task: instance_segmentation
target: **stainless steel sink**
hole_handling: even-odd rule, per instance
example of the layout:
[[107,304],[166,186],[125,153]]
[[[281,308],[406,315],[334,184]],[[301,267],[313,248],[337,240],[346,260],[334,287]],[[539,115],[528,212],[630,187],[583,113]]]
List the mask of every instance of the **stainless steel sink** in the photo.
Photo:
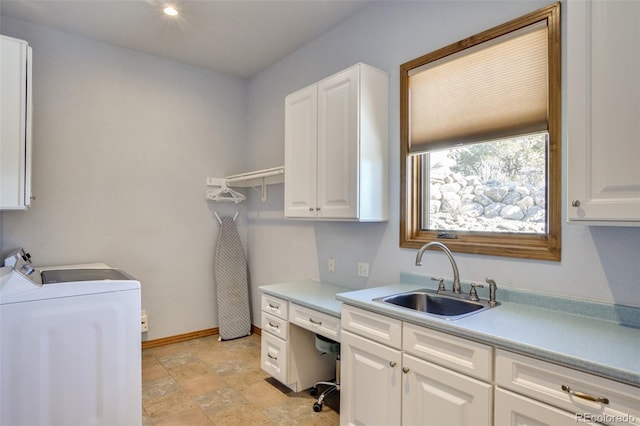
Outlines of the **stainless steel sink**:
[[438,293],[432,290],[418,290],[374,299],[373,301],[389,304],[399,307],[435,316],[449,320],[453,320],[457,319],[492,308],[487,301],[472,301],[470,300]]

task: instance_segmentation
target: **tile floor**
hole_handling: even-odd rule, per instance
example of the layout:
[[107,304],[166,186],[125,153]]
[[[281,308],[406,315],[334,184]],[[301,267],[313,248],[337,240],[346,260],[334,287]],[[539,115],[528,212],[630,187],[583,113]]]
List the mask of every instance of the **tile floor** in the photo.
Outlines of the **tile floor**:
[[142,385],[143,425],[301,425],[339,425],[339,415],[333,408],[339,399],[335,391],[334,397],[326,399],[322,412],[316,413],[312,408],[314,400],[306,391],[295,393],[268,376],[260,367],[260,336],[255,334],[244,338],[222,342],[218,342],[217,335],[144,350],[142,354]]

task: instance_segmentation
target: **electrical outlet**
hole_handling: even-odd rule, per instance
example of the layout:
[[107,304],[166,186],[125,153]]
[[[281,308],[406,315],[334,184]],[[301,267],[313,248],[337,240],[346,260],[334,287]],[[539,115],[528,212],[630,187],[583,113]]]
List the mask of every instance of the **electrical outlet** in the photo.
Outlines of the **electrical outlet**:
[[329,257],[328,260],[328,271],[332,273],[335,273],[336,267],[336,262],[334,257]]
[[148,332],[148,317],[146,311],[147,310],[142,310],[141,313],[141,332]]
[[358,268],[358,276],[364,277],[368,277],[369,275],[369,264],[365,262],[358,262],[357,266]]

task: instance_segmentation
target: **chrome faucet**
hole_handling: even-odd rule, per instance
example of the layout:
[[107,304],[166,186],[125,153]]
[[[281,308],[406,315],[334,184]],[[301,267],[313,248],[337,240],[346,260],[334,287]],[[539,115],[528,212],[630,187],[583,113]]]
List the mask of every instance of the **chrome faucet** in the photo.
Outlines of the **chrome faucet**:
[[497,286],[494,280],[486,277],[485,281],[489,284],[490,294],[490,298],[489,302],[490,306],[495,306],[499,303],[496,302],[496,292]]
[[453,256],[452,252],[442,243],[438,242],[429,242],[420,248],[418,251],[415,262],[416,266],[422,266],[422,257],[426,249],[432,246],[435,246],[441,249],[447,256],[450,262],[453,269],[454,278],[453,279],[453,292],[459,294],[461,291],[460,283],[459,274],[458,268]]

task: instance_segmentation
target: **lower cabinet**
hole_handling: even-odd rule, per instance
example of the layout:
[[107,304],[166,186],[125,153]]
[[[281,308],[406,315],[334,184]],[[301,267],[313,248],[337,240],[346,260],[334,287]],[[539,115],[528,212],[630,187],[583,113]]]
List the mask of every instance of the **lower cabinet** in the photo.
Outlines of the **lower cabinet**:
[[416,325],[347,305],[342,306],[342,323],[341,425],[443,425],[550,426],[580,424],[633,425],[640,426],[640,389],[636,387],[449,334]]
[[[407,353],[405,347],[391,347],[375,341],[378,335],[383,342],[388,342],[386,330],[394,329],[396,320],[343,305],[341,400],[341,425],[423,425],[427,426],[466,425],[492,425],[493,385]],[[460,339],[452,345],[447,345],[453,354],[458,353],[465,357],[474,352],[467,350],[465,340]],[[443,334],[423,329],[426,334]],[[416,327],[406,324],[412,328],[411,333],[416,334]],[[455,356],[449,358],[456,364]],[[367,338],[355,333],[364,334]],[[444,357],[443,353],[436,355]]]
[[[299,392],[312,386],[317,382],[332,379],[335,375],[336,364],[335,357],[321,353],[315,346],[315,333],[336,337],[339,333],[339,320],[321,313],[309,309],[305,310],[286,300],[267,295],[262,295],[262,325],[261,348],[261,368],[274,378],[294,391]],[[308,326],[301,320],[300,314],[303,310],[307,315]],[[318,331],[314,327],[321,327]]]
[[[546,425],[581,423],[619,425],[640,425],[640,390],[635,387],[562,366],[503,350],[497,348],[495,357],[496,373],[495,377],[496,391],[496,403],[495,407],[496,425],[519,425],[523,424]],[[561,422],[562,417],[571,420]]]

